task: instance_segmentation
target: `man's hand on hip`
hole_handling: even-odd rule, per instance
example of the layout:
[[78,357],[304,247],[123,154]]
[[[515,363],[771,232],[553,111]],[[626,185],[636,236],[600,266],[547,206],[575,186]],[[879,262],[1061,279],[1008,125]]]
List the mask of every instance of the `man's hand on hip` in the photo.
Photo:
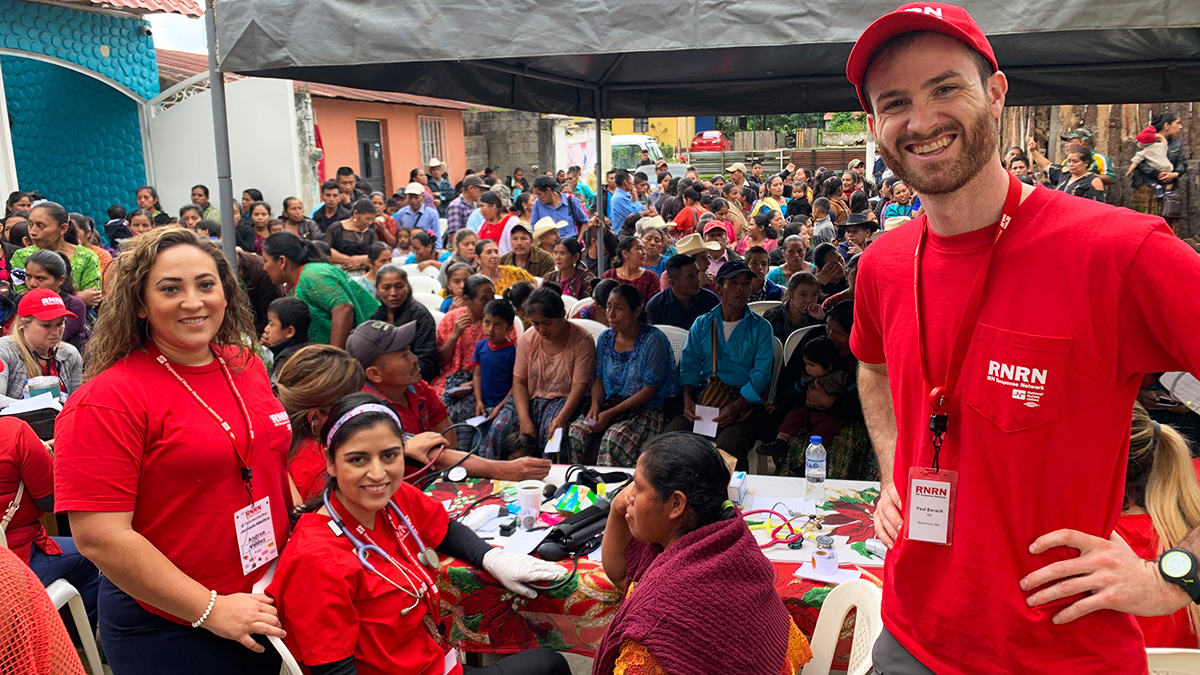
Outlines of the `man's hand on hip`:
[[1020,581],[1022,591],[1038,590],[1027,597],[1028,606],[1034,607],[1079,594],[1086,594],[1054,616],[1053,624],[1065,624],[1102,608],[1142,616],[1161,616],[1170,614],[1188,605],[1192,601],[1184,590],[1165,581],[1158,572],[1156,563],[1139,558],[1122,538],[1114,532],[1107,540],[1069,529],[1061,529],[1038,538],[1030,548],[1030,553],[1039,554],[1062,545],[1079,550],[1078,557],[1051,563],[1033,572]]

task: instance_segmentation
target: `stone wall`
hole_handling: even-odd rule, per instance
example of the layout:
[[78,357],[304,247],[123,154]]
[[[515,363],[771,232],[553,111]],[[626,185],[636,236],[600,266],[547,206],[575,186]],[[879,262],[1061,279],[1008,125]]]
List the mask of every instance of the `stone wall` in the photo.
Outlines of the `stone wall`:
[[498,176],[502,179],[510,174],[514,168],[520,166],[526,174],[526,180],[532,180],[530,167],[534,165],[544,168],[554,168],[553,121],[544,118],[540,114],[521,111],[500,110],[496,111],[472,111],[463,113],[464,134],[466,141],[468,167],[479,171],[485,166],[494,167]]

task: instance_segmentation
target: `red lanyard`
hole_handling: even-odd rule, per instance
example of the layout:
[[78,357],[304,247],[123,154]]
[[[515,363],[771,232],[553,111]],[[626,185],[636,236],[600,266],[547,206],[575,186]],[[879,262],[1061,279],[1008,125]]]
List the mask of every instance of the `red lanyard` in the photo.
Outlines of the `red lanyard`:
[[252,473],[249,465],[250,451],[254,438],[254,431],[248,408],[234,382],[225,360],[214,348],[212,350],[223,375],[231,390],[238,406],[249,434],[249,440],[242,449],[232,428],[215,409],[205,402],[193,388],[173,367],[171,363],[151,341],[147,346],[147,350],[176,380],[226,433],[241,465],[240,471],[251,503],[254,503],[251,483]]
[[922,255],[928,232],[928,217],[922,220],[920,237],[916,247],[914,265],[914,296],[917,325],[917,344],[921,370],[924,383],[930,387],[929,402],[933,410],[930,421],[930,429],[934,434],[933,444],[934,452],[932,467],[936,473],[939,468],[939,459],[942,437],[948,428],[948,417],[945,411],[945,406],[954,391],[981,311],[982,297],[997,244],[1012,223],[1020,207],[1023,184],[1013,175],[1009,174],[1009,187],[995,236],[977,271],[970,289],[963,315],[959,323],[948,366],[941,385],[936,385],[930,374],[927,362],[921,315],[920,280]]

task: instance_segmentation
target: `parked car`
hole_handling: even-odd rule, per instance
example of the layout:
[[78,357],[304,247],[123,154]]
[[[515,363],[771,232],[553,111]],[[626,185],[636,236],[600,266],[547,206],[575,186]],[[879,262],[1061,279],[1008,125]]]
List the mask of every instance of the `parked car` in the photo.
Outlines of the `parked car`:
[[697,133],[693,139],[688,152],[715,151],[731,151],[733,147],[732,142],[724,136],[722,132],[718,130],[711,130]]

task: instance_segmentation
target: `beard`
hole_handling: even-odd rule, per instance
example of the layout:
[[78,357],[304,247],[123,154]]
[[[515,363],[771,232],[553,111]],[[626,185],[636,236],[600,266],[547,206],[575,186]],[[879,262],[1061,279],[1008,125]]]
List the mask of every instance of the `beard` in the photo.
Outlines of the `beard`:
[[[923,195],[938,195],[952,193],[963,187],[989,163],[996,160],[998,137],[996,126],[986,109],[981,109],[969,122],[969,127],[965,129],[957,122],[939,128],[923,138],[908,134],[900,135],[893,146],[881,142],[877,146],[884,163],[916,193]],[[947,159],[936,164],[918,169],[908,163],[908,152],[904,146],[939,137],[948,134],[955,134],[960,145],[957,159]]]

